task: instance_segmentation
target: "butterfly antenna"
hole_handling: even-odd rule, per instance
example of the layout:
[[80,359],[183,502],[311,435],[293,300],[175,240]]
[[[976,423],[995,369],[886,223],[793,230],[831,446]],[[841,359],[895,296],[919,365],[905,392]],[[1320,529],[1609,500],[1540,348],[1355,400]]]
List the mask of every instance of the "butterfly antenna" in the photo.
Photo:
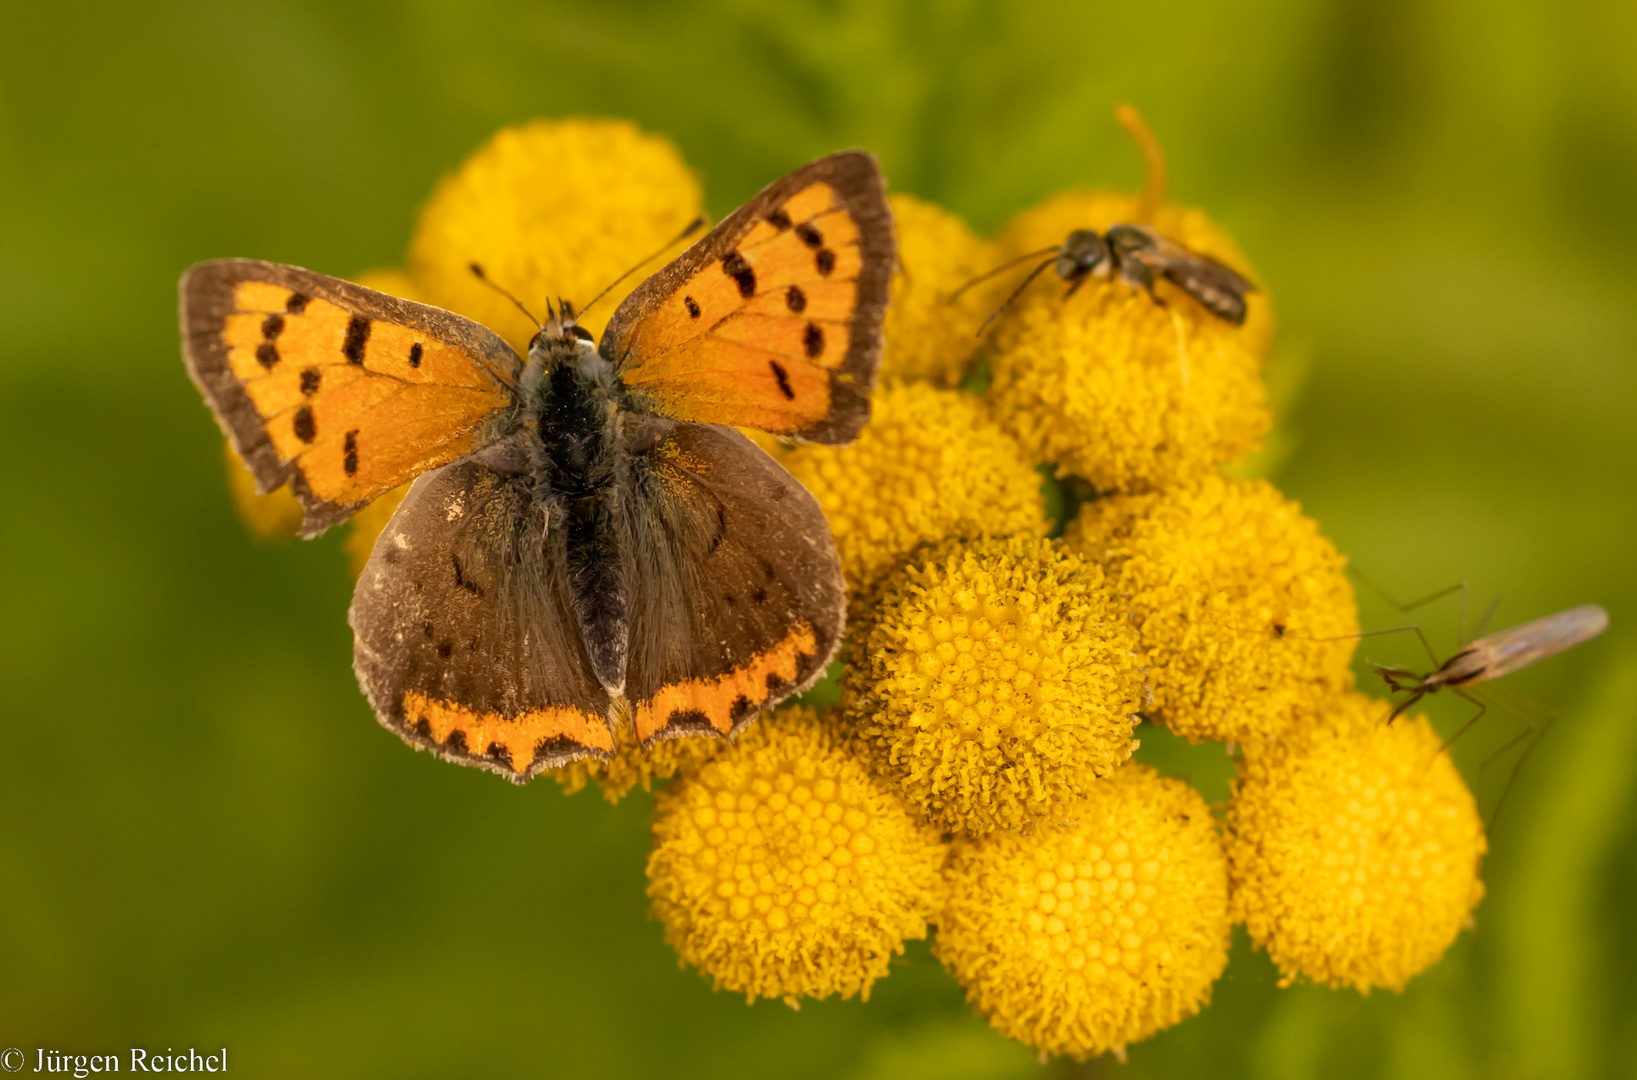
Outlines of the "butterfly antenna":
[[946,298],[945,303],[952,303],[973,286],[991,278],[1019,264],[1047,254],[1054,254],[1061,250],[1061,245],[1023,254],[969,280],[958,288]]
[[622,281],[676,244],[685,239],[704,225],[707,219],[703,214],[695,218],[678,234],[664,245],[620,275],[595,297],[580,309],[581,316]]
[[1036,278],[1055,261],[1055,257],[1043,262],[1032,271],[1014,291],[984,322],[974,336],[981,337],[989,325],[1017,300],[1032,281]]
[[469,268],[475,277],[508,299],[527,317],[540,329],[544,329],[544,325],[528,310],[516,296],[489,278],[481,265],[475,261],[468,264]]
[[1115,106],[1114,117],[1137,144],[1145,163],[1145,185],[1137,216],[1138,223],[1148,222],[1163,203],[1167,181],[1166,163],[1160,144],[1135,108],[1129,104],[1122,103]]

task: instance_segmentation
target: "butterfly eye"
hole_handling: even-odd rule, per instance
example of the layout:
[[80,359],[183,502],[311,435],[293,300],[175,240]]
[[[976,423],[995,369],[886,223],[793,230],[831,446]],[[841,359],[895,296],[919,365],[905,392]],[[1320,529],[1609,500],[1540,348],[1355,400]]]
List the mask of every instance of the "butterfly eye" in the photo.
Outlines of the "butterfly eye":
[[594,343],[594,337],[588,330],[580,326],[576,325],[571,328],[571,332],[579,339],[589,343]]

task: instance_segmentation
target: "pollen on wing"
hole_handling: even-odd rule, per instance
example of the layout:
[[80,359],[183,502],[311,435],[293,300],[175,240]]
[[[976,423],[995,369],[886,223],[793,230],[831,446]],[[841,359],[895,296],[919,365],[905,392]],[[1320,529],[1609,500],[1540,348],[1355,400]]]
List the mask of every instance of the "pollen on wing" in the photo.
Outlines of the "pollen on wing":
[[1128,765],[1095,785],[1072,826],[1039,828],[1029,833],[1003,832],[955,843],[947,879],[948,903],[939,920],[934,951],[966,989],[969,1000],[1000,1031],[1045,1053],[1085,1059],[1145,1038],[1201,1010],[1227,961],[1227,877],[1222,845],[1208,807],[1192,787],[1142,766]]
[[884,324],[880,378],[885,382],[897,380],[926,380],[950,387],[961,380],[980,341],[973,330],[1004,295],[993,281],[981,283],[951,301],[952,294],[997,263],[994,245],[974,234],[962,220],[942,208],[907,195],[892,195],[889,200],[893,212],[899,264],[891,281],[891,298]]
[[913,807],[947,830],[1023,829],[1068,817],[1100,777],[1107,776],[1136,749],[1131,734],[1142,693],[1134,630],[1112,603],[1099,570],[1043,538],[949,541],[921,552],[883,584],[880,599],[849,629],[848,678],[843,697],[851,737],[877,772],[893,781]]
[[711,977],[717,988],[797,1004],[801,998],[865,996],[906,940],[923,938],[941,899],[942,842],[843,749],[830,721],[803,707],[790,706],[762,719],[729,748],[658,794],[654,819],[654,846],[648,861],[648,893],[668,939],[681,958]]
[[1388,725],[1389,704],[1347,692],[1291,727],[1279,741],[1247,749],[1226,818],[1233,915],[1278,966],[1285,986],[1300,977],[1334,986],[1401,988],[1408,979],[1436,962],[1460,931],[1483,892],[1478,869],[1487,847],[1473,797],[1424,716],[1402,717]]
[[986,418],[980,400],[963,392],[918,383],[883,388],[875,394],[872,419],[856,442],[846,447],[806,445],[775,456],[819,501],[830,524],[850,592],[862,596],[917,545],[954,536],[1007,535],[1043,535],[1047,528],[1038,475],[1010,437]]
[[[1271,339],[1271,317],[1264,294],[1251,294],[1246,324],[1237,328],[1215,317],[1163,280],[1156,288],[1164,307],[1122,282],[1090,278],[1069,298],[1066,284],[1048,269],[996,323],[989,342],[993,381],[989,397],[995,415],[1034,459],[1054,462],[1065,472],[1087,478],[1098,490],[1146,490],[1195,476],[1254,451],[1272,424],[1260,370]],[[1094,192],[1062,195],[1017,216],[999,242],[999,260],[1064,242],[1069,231],[1131,221],[1139,208],[1137,197]],[[1242,270],[1247,265],[1223,233],[1196,210],[1162,207],[1152,224],[1163,235]],[[1015,284],[1027,272],[1002,275]]]
[[1143,710],[1190,740],[1256,741],[1278,734],[1301,708],[1310,708],[1353,683],[1349,663],[1356,645],[1357,613],[1343,558],[1314,522],[1265,481],[1236,481],[1211,476],[1155,494],[1112,496],[1087,504],[1064,536],[1069,547],[1101,566],[1118,601],[1138,628],[1153,708]]
[[[501,130],[452,175],[441,181],[423,211],[409,254],[410,271],[431,302],[482,322],[523,352],[536,329],[505,297],[476,278],[469,267],[475,261],[491,281],[510,291],[542,319],[548,303],[562,297],[579,307],[676,236],[701,210],[699,183],[672,144],[625,121],[575,119],[533,122]],[[647,276],[640,269],[602,300],[582,324],[598,335],[622,298]],[[680,245],[645,266],[649,274],[681,249]]]

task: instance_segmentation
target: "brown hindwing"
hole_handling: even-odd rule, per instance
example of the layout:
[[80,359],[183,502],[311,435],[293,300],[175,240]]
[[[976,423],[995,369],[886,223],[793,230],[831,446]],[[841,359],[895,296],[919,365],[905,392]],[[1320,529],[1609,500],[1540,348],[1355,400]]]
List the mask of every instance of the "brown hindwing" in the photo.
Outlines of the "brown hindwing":
[[419,478],[381,535],[357,585],[349,616],[355,635],[355,671],[382,724],[411,744],[457,763],[482,767],[522,784],[542,771],[585,756],[609,757],[613,749],[611,700],[591,672],[572,607],[563,530],[546,528],[546,512],[535,502],[527,476],[499,474],[473,460],[444,466]]
[[503,340],[478,324],[437,308],[404,300],[296,267],[248,259],[229,259],[197,264],[180,281],[180,312],[185,365],[263,493],[288,483],[304,508],[303,534],[312,536],[341,521],[380,494],[437,465],[463,457],[494,438],[497,421],[508,412],[521,360]]
[[644,741],[684,734],[731,735],[764,708],[809,687],[823,675],[838,646],[845,621],[845,595],[835,548],[821,510],[810,494],[770,457],[733,429],[630,417],[626,435],[637,445],[652,444],[631,457],[631,547],[634,569],[630,659],[626,687],[636,733]]

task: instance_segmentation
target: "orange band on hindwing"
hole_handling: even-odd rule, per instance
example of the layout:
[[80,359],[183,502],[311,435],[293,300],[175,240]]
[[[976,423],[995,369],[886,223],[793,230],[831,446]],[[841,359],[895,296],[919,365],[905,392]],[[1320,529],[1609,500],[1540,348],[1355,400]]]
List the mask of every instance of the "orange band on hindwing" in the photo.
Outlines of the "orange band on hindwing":
[[509,718],[494,712],[478,712],[457,703],[436,701],[415,690],[404,694],[403,705],[407,726],[447,748],[451,736],[460,732],[467,754],[505,760],[517,774],[525,774],[541,749],[558,739],[612,753],[614,744],[605,719],[571,707],[533,709]]
[[769,677],[787,685],[796,679],[801,658],[813,656],[817,648],[813,628],[804,623],[774,646],[753,656],[747,664],[716,678],[699,678],[660,687],[652,699],[637,703],[634,712],[634,724],[638,739],[645,742],[680,715],[695,714],[704,717],[711,727],[724,736],[734,728],[734,711],[741,701],[757,706],[769,699]]

